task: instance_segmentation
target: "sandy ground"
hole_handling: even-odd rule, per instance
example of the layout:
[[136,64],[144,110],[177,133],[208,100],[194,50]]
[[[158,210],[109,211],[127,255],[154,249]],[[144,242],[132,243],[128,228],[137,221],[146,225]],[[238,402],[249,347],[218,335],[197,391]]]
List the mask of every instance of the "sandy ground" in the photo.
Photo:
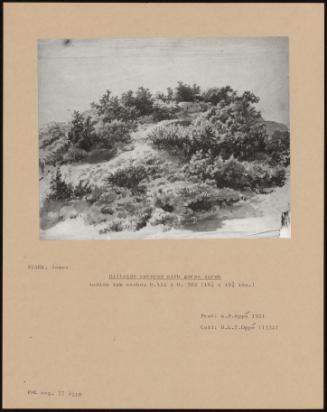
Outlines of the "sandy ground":
[[148,226],[136,232],[120,232],[100,235],[99,230],[103,229],[106,224],[103,224],[95,226],[87,225],[81,216],[63,221],[40,233],[42,239],[73,239],[78,240],[97,239],[101,240],[110,239],[202,239],[233,238],[277,238],[281,237],[286,238],[290,238],[290,228],[285,228],[281,229],[280,221],[282,212],[288,209],[289,183],[281,188],[278,188],[269,194],[255,196],[249,204],[245,204],[230,213],[236,217],[232,218],[227,217],[215,230],[213,221],[211,226],[211,230],[199,230],[198,231],[173,229],[165,232],[163,227],[157,226]]

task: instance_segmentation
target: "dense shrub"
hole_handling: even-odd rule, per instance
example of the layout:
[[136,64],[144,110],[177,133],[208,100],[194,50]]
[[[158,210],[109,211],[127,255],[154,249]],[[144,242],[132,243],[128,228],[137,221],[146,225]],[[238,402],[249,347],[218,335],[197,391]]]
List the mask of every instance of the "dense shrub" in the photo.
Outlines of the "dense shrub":
[[88,151],[96,144],[97,138],[95,131],[94,124],[95,126],[95,121],[88,115],[85,119],[82,114],[77,111],[75,111],[73,115],[73,119],[72,120],[70,129],[68,133],[68,138],[71,144],[75,146],[76,148]]
[[135,230],[139,230],[146,226],[150,219],[152,215],[153,211],[152,207],[146,207],[142,209],[137,213],[136,218]]
[[154,205],[158,208],[160,208],[166,212],[170,213],[174,211],[177,204],[177,197],[173,190],[164,190],[160,188],[159,188],[157,192],[155,193],[154,198]]
[[125,106],[121,103],[120,99],[116,96],[112,96],[111,90],[107,90],[103,96],[100,99],[98,103],[92,103],[91,107],[96,110],[97,113],[102,119],[105,123],[110,123],[111,121],[118,120],[127,121],[132,120],[136,118],[136,113],[134,112],[132,107]]
[[[172,227],[180,227],[192,225],[203,220],[214,217],[219,217],[221,209],[237,203],[246,198],[241,192],[228,188],[218,189],[213,182],[204,183],[202,182],[199,183],[181,182],[181,185],[164,189],[164,197],[166,204],[173,205],[173,209],[169,212],[161,208],[163,212],[161,218],[160,215],[156,218],[158,212],[156,212],[151,220],[153,225],[155,220],[159,224],[165,222]],[[161,203],[157,203],[158,208]],[[163,194],[160,198],[163,199]]]
[[216,105],[221,102],[223,102],[227,103],[231,101],[232,101],[234,97],[235,99],[236,93],[230,86],[224,86],[226,87],[216,88],[217,87],[210,88],[202,93],[202,98],[204,102],[207,102]]
[[171,124],[164,127],[159,127],[150,133],[148,137],[153,144],[160,149],[164,149],[173,154],[179,154],[184,157],[189,158],[198,151],[209,152],[209,151],[217,155],[220,151],[221,138],[210,121],[204,119],[202,122],[196,125],[192,124],[189,126],[185,126],[178,124]]
[[214,164],[212,170],[214,179],[218,188],[225,188],[227,187],[241,190],[242,189],[251,189],[251,181],[246,173],[246,169],[243,163],[233,159],[227,161],[223,161],[219,159]]
[[113,185],[109,185],[93,204],[88,213],[87,221],[92,224],[102,222],[109,222],[103,233],[114,231],[128,230],[132,231],[139,230],[145,226],[151,217],[153,209],[153,207],[149,201],[145,196],[139,196],[132,190],[128,188],[120,187]]
[[139,87],[135,93],[130,90],[122,94],[120,98],[117,96],[112,96],[111,91],[107,90],[105,94],[100,99],[98,103],[92,103],[92,107],[97,111],[98,115],[102,118],[105,123],[109,123],[115,120],[126,121],[136,120],[139,117],[151,114],[153,109],[153,98],[151,92],[147,89],[143,87]]
[[129,216],[125,218],[114,218],[108,222],[107,226],[99,231],[100,234],[103,234],[113,232],[118,232],[126,230],[127,231],[137,231],[141,229],[146,226],[150,218],[151,214],[150,212],[144,212],[146,213],[136,216]]
[[289,132],[275,131],[272,136],[268,136],[266,128],[259,112],[255,109],[254,104],[258,102],[258,98],[250,92],[244,92],[240,97],[228,87],[224,90],[216,89],[209,92],[206,98],[217,99],[215,107],[200,115],[189,125],[172,124],[156,129],[148,136],[153,145],[170,153],[178,156],[186,162],[185,171],[190,178],[201,181],[214,180],[218,188],[227,187],[239,190],[248,190],[261,191],[265,188],[284,185],[285,179],[285,168],[289,163]]
[[105,123],[99,132],[97,147],[100,148],[112,149],[119,145],[123,145],[131,142],[131,136],[130,134],[131,130],[135,130],[135,124],[132,122],[124,122],[119,120],[115,120],[109,123]]
[[48,146],[51,146],[56,141],[65,139],[66,135],[66,125],[63,123],[56,122],[52,122],[40,128],[39,136],[40,144],[40,148],[44,148]]
[[184,101],[187,102],[193,102],[198,98],[200,97],[200,88],[198,85],[194,84],[191,86],[179,81],[175,89],[174,98],[175,101],[180,102]]
[[[108,225],[103,232],[127,230],[139,230],[144,227],[149,223],[152,225],[163,224],[169,227],[177,227],[184,224],[191,224],[204,217],[214,215],[218,211],[223,199],[227,197],[232,198],[231,194],[221,194],[219,189],[212,185],[200,183],[189,183],[182,181],[173,186],[167,186],[156,190],[149,196],[138,196],[132,189],[120,187],[113,185],[107,187],[107,192],[102,194],[98,200],[93,204],[93,215],[89,218],[90,222],[98,222],[107,221]],[[233,201],[235,202],[240,199],[234,194]]]
[[246,200],[247,198],[242,192],[234,189],[228,188],[223,188],[219,189],[216,197],[216,201],[219,206],[222,207],[230,206],[234,204],[234,203],[238,203],[239,201]]
[[267,164],[256,162],[246,163],[246,175],[250,181],[252,190],[261,192],[263,189],[268,188],[279,186],[279,187],[284,185],[286,180],[286,170],[283,166],[279,165],[272,167]]
[[179,222],[179,219],[177,215],[173,213],[164,211],[164,210],[160,208],[158,209],[157,207],[153,213],[149,222],[152,226],[163,225],[167,230],[175,226],[178,226]]
[[[61,157],[61,161],[74,163],[82,160],[93,161],[102,157],[106,160],[115,154],[118,148],[122,148],[131,141],[131,131],[136,130],[136,124],[132,121],[128,121],[114,120],[109,123],[100,122],[100,125],[97,125],[97,132],[94,127],[95,121],[89,116],[85,119],[80,113],[75,112],[71,127],[68,133],[68,145],[65,146],[65,152]],[[111,152],[102,153],[98,150],[111,150]]]
[[[156,209],[162,209],[162,219],[157,212],[152,221],[153,225],[156,220],[160,225],[162,220],[173,223],[175,225],[195,222],[205,216],[216,214],[222,201],[222,197],[219,190],[214,185],[205,183],[194,183],[180,182],[180,184],[163,188],[159,188],[154,195],[154,204]],[[241,198],[234,196],[234,200],[237,201]]]
[[267,134],[259,112],[254,109],[253,104],[257,102],[258,98],[249,92],[245,92],[242,96],[234,96],[234,100],[227,103],[224,101],[211,109],[206,113],[199,116],[191,125],[184,127],[180,127],[174,124],[159,128],[153,131],[149,137],[153,143],[159,148],[172,152],[179,152],[184,156],[189,157],[199,150],[206,152],[210,151],[215,155],[221,155],[225,160],[232,156],[240,160],[248,160],[252,161],[257,159],[259,154],[265,152],[265,145]]
[[130,189],[136,192],[144,192],[147,185],[162,177],[168,178],[173,171],[170,170],[170,162],[165,161],[163,158],[157,155],[148,154],[142,159],[132,160],[124,167],[118,169],[107,177],[107,182],[112,185],[117,187]]
[[279,164],[286,166],[288,166],[290,162],[290,136],[288,131],[282,131],[276,130],[272,135],[266,139],[266,152],[268,156],[270,163],[274,165]]
[[177,114],[179,110],[177,105],[172,103],[166,103],[162,101],[158,100],[154,102],[152,110],[152,119],[154,122],[158,122],[164,120],[172,119],[176,118]]
[[119,232],[124,230],[123,220],[121,219],[115,219],[108,223],[108,224],[105,228],[100,230],[99,233],[100,234],[104,234],[112,232]]
[[285,183],[286,173],[284,166],[278,166],[273,167],[267,164],[259,162],[241,162],[235,159],[224,160],[220,157],[213,157],[209,155],[203,155],[203,152],[197,152],[191,159],[188,165],[183,168],[188,176],[202,180],[213,180],[218,188],[232,188],[238,190],[245,190],[262,191],[264,188],[277,186],[281,186]]
[[207,211],[218,204],[217,202],[219,191],[211,182],[205,183],[201,182],[199,183],[194,183],[186,185],[182,188],[178,192],[181,197],[184,207],[188,208],[195,212]]
[[187,129],[181,126],[172,124],[165,127],[161,126],[153,130],[148,136],[150,140],[157,148],[166,150],[171,153],[186,153],[188,146],[188,140]]
[[73,192],[74,197],[78,198],[82,198],[92,193],[92,189],[88,183],[81,180],[78,184],[74,187]]
[[134,161],[133,165],[138,168],[144,168],[145,172],[144,173],[151,182],[158,178],[163,177],[169,177],[169,165],[162,157],[155,155],[149,154],[151,155],[146,156],[142,159]]
[[137,115],[138,116],[142,116],[147,115],[152,113],[153,107],[153,98],[151,93],[150,90],[143,87],[139,87],[136,92],[135,95],[135,108]]

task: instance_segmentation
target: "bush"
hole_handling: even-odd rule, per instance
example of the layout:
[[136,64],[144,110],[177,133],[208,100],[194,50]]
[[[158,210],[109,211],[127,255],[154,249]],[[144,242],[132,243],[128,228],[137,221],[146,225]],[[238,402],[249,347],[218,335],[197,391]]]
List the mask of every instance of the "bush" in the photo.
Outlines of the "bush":
[[91,222],[107,221],[108,225],[104,230],[105,232],[126,230],[133,231],[139,230],[147,225],[147,223],[151,217],[153,209],[152,205],[148,201],[145,197],[139,198],[129,189],[120,189],[116,187],[110,187],[107,193],[104,193],[94,205],[92,210],[88,219]]
[[216,158],[210,153],[206,153],[202,151],[204,150],[199,150],[191,157],[188,163],[184,166],[183,170],[186,174],[188,178],[203,181],[210,180],[214,180],[214,165],[216,161],[223,160],[217,156]]
[[158,122],[164,120],[172,119],[176,118],[178,111],[179,111],[178,106],[172,103],[166,103],[162,101],[158,100],[153,104],[152,113],[152,119],[154,122]]
[[184,127],[177,125],[172,124],[165,127],[159,127],[153,130],[148,136],[153,145],[160,149],[164,149],[173,154],[182,154],[187,153],[188,145],[188,140],[187,131]]
[[71,145],[66,153],[63,155],[62,160],[65,163],[72,163],[81,161],[86,159],[88,155],[88,152],[73,145]]
[[220,150],[219,146],[221,138],[210,121],[206,120],[202,120],[202,122],[197,124],[192,124],[189,126],[184,126],[177,123],[169,125],[165,127],[160,127],[156,129],[148,136],[152,143],[160,149],[164,149],[173,154],[177,154],[188,159],[195,153],[201,150],[204,152],[211,152],[215,154],[218,154]]
[[125,188],[114,186],[107,186],[101,189],[102,193],[97,195],[92,202],[92,206],[88,211],[87,221],[91,224],[96,224],[102,222],[110,222],[119,220],[122,224],[122,230],[137,230],[137,228],[143,227],[146,223],[152,210],[152,206],[144,196],[138,196],[134,194],[132,190]]
[[75,186],[73,190],[73,193],[74,197],[78,198],[82,198],[92,193],[92,189],[87,182],[79,181],[78,185]]
[[179,220],[178,221],[178,216],[172,213],[167,212],[161,209],[156,209],[153,213],[149,222],[152,226],[163,225],[164,225],[166,229],[172,228],[173,227],[178,226]]
[[67,126],[63,123],[59,123],[53,122],[41,128],[39,134],[39,138],[40,160],[42,160],[43,164],[50,164],[54,165],[62,161],[65,154],[69,146],[69,142],[67,136]]
[[106,191],[104,187],[100,187],[97,186],[93,187],[91,192],[89,193],[91,194],[86,195],[86,200],[92,204],[98,201],[104,196],[105,192]]
[[[194,223],[203,217],[207,217],[216,214],[222,201],[222,195],[218,189],[213,184],[201,183],[193,183],[179,182],[179,184],[159,189],[154,195],[154,205],[156,208],[156,212],[151,221],[153,223],[162,224],[165,222],[175,226],[186,224]],[[237,201],[241,198],[234,195],[234,200]],[[157,211],[161,209],[161,214]]]
[[[184,127],[177,124],[173,124],[154,130],[149,137],[153,144],[159,148],[175,154],[178,153],[188,159],[197,151],[210,152],[216,156],[220,155],[225,161],[232,156],[241,161],[254,161],[262,158],[262,154],[266,152],[266,144],[267,134],[266,129],[259,112],[255,110],[254,105],[259,99],[250,92],[246,92],[239,96],[232,94],[228,101],[223,100],[218,104],[207,112],[199,116],[191,125]],[[272,151],[278,151],[272,147]]]
[[181,101],[189,102],[193,102],[198,98],[200,98],[200,88],[198,85],[194,84],[191,86],[179,81],[177,86],[175,89],[174,99],[178,102],[183,102]]
[[216,201],[219,206],[222,207],[230,206],[242,200],[246,200],[246,196],[241,193],[240,191],[229,188],[221,188],[223,189],[219,189],[216,197]]
[[143,87],[139,87],[136,92],[135,95],[135,102],[134,102],[137,115],[138,116],[142,116],[151,114],[153,109],[153,100],[151,92],[147,89]]
[[212,169],[213,177],[215,181],[218,188],[223,188],[227,187],[240,190],[245,189],[251,189],[251,181],[246,173],[246,169],[244,165],[240,162],[234,159],[225,161],[218,159],[215,163]]
[[237,190],[244,190],[261,191],[265,188],[278,186],[282,186],[285,182],[286,178],[286,170],[281,166],[277,166],[273,167],[268,164],[257,162],[241,162],[235,159],[224,160],[220,157],[213,157],[209,155],[203,155],[203,152],[197,152],[191,159],[188,165],[184,167],[185,173],[191,178],[202,180],[210,180],[215,182],[217,188],[231,188]]
[[135,228],[135,230],[139,230],[146,226],[150,219],[152,215],[153,210],[152,207],[146,207],[142,209],[141,210],[137,215],[137,218]]
[[290,135],[288,131],[282,131],[276,130],[271,137],[266,138],[266,152],[269,158],[270,163],[274,165],[279,164],[286,166],[288,166],[290,162]]
[[113,185],[126,188],[133,190],[136,190],[141,182],[143,180],[147,177],[146,168],[142,165],[136,166],[132,165],[125,168],[119,169],[110,175],[107,179],[108,182]]
[[63,123],[55,122],[51,122],[41,128],[39,134],[40,148],[46,148],[47,146],[51,146],[53,143],[61,140],[65,140],[66,136],[67,129],[65,124]]
[[94,126],[96,122],[88,115],[85,119],[82,114],[75,110],[68,135],[68,138],[72,145],[74,145],[76,148],[88,151],[96,144],[97,139],[97,135],[96,135]]
[[164,191],[164,190],[160,188],[155,194],[154,197],[154,203],[155,207],[160,208],[164,211],[170,213],[174,211],[177,204],[177,198],[176,193],[173,192],[173,190],[168,190]]
[[137,160],[132,163],[134,167],[138,168],[145,169],[145,174],[150,181],[154,180],[163,176],[169,175],[169,168],[171,164],[158,155],[148,154],[144,158]]
[[112,95],[110,90],[107,90],[104,95],[100,98],[99,103],[92,103],[92,108],[95,109],[98,115],[103,121],[105,123],[109,123],[115,120],[119,120],[126,121],[133,120],[137,117],[132,107],[128,107],[122,104],[121,100],[117,97]]
[[266,188],[270,188],[278,186],[284,186],[286,179],[286,170],[283,166],[277,165],[273,167],[272,165],[255,162],[246,164],[246,175],[250,182],[252,190],[262,192]]
[[226,87],[218,88],[209,88],[207,91],[203,92],[202,97],[204,101],[210,103],[214,105],[216,105],[220,102],[224,101],[226,103],[230,102],[236,94],[236,92],[229,86],[224,86]]
[[100,234],[104,234],[112,232],[119,232],[124,230],[123,221],[120,219],[115,219],[108,224],[106,228],[100,230],[99,233]]
[[114,120],[109,123],[105,123],[100,130],[99,134],[97,147],[100,148],[112,149],[117,146],[126,144],[131,142],[131,138],[130,134],[131,130],[135,130],[135,123],[131,122],[125,122],[118,120]]
[[92,106],[105,123],[109,123],[115,120],[125,121],[131,121],[135,120],[139,117],[151,114],[153,107],[153,100],[151,92],[147,89],[143,87],[139,87],[135,93],[131,90],[122,94],[120,98],[116,96],[112,96],[111,91],[107,90],[98,103],[93,103]]

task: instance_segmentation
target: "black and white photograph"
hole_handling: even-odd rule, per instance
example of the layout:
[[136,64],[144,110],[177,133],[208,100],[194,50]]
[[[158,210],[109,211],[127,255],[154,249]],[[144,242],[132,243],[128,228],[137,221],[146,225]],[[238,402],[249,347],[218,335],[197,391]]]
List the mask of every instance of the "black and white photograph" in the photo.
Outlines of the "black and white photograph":
[[40,238],[45,240],[168,239],[291,238],[289,86],[289,50],[287,37],[217,37],[213,38],[168,38],[42,39],[38,41],[39,182],[40,208]]

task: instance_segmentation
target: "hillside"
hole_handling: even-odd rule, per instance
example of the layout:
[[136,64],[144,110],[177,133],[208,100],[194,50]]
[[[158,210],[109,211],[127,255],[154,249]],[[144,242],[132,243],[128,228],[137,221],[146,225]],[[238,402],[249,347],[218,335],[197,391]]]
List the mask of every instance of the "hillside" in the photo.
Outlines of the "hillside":
[[269,121],[265,120],[264,123],[265,127],[267,131],[268,135],[272,136],[275,131],[287,132],[289,131],[287,126],[281,123],[280,123],[273,121]]
[[257,236],[274,237],[279,235],[281,213],[288,209],[288,192],[289,134],[286,126],[272,121],[262,121],[253,106],[257,99],[247,91],[241,98],[234,91],[217,104],[186,105],[156,100],[143,88],[141,110],[130,104],[131,94],[123,96],[120,100],[107,93],[98,104],[93,104],[90,110],[81,114],[77,112],[69,124],[51,123],[40,130],[40,195],[41,237],[46,239],[55,238],[107,238],[181,238],[240,237]]

